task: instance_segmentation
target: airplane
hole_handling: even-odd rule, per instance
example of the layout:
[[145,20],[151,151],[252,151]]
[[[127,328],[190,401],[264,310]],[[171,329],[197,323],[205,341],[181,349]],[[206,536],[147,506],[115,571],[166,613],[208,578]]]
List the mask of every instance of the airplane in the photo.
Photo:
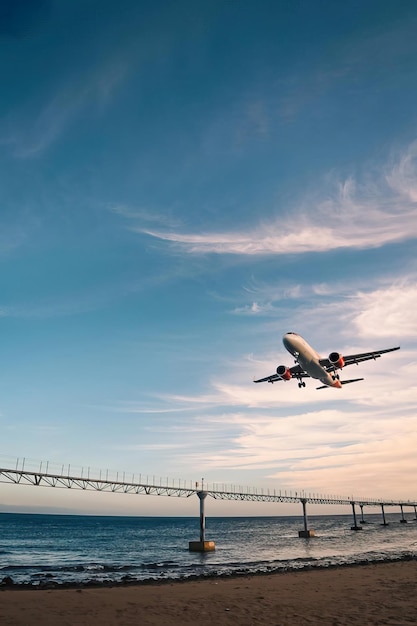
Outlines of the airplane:
[[315,389],[323,389],[328,387],[339,388],[347,384],[364,380],[363,378],[357,378],[341,381],[337,372],[346,366],[353,364],[358,364],[364,361],[378,358],[383,354],[394,351],[399,350],[400,346],[392,348],[369,352],[354,354],[345,356],[337,352],[331,352],[327,358],[323,358],[298,334],[294,332],[288,332],[283,337],[283,343],[285,347],[295,359],[296,366],[290,367],[279,365],[274,374],[254,381],[256,383],[267,382],[272,383],[283,380],[287,381],[293,378],[297,379],[299,389],[306,386],[303,379],[310,377],[318,380],[323,384]]

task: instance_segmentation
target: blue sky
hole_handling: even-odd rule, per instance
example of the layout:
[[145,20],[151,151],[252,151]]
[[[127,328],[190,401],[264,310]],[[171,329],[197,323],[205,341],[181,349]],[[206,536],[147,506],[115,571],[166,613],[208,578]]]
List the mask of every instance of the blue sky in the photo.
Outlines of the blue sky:
[[[2,356],[0,363],[0,453],[3,463],[16,457],[187,480],[346,495],[415,499],[417,294],[417,8],[414,2],[244,1],[179,2],[12,0],[1,3],[0,24],[2,95],[0,107],[0,313]],[[322,354],[384,348],[400,344],[402,350],[353,371],[367,380],[338,390],[316,391],[313,381],[300,391],[295,382],[254,386],[253,377],[271,374],[279,364],[293,365],[280,340],[288,330],[299,332]],[[90,512],[194,514],[198,504],[168,499],[60,492],[0,485],[0,508],[57,507]],[[280,514],[287,509],[212,502],[209,514]]]

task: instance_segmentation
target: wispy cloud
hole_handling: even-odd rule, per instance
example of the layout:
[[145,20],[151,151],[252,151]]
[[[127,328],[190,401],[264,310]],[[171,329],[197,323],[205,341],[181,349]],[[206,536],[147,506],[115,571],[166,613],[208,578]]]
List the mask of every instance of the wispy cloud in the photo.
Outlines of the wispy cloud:
[[271,303],[263,303],[253,302],[252,304],[243,306],[244,307],[239,307],[235,308],[232,312],[238,315],[256,315],[263,314],[263,315],[268,313],[273,312],[274,308]]
[[[270,475],[291,486],[303,485],[308,489],[312,487],[319,492],[333,492],[366,496],[363,484],[371,485],[372,497],[409,497],[414,492],[411,477],[414,457],[413,450],[417,441],[416,429],[410,420],[403,420],[399,425],[398,420],[392,420],[384,432],[376,438],[371,437],[362,432],[360,433],[361,441],[349,443],[342,449],[329,450],[316,459],[310,456],[296,461],[291,460],[283,471]],[[352,423],[356,426],[357,420]]]
[[417,203],[417,140],[410,145],[408,150],[405,154],[401,155],[398,161],[386,175],[386,178],[390,187],[396,191],[408,201],[412,203]]
[[149,403],[130,401],[123,401],[118,404],[110,405],[89,405],[89,408],[93,408],[102,411],[124,414],[151,415],[160,415],[176,413],[182,413],[186,410],[186,406],[166,406],[160,403],[162,398],[158,397],[157,402],[153,404]]
[[309,329],[320,328],[323,319],[327,319],[326,326],[328,336],[358,338],[386,338],[397,340],[402,338],[413,339],[417,338],[417,323],[415,312],[417,305],[417,276],[414,271],[406,272],[401,275],[383,275],[378,278],[370,278],[365,273],[361,276],[348,276],[344,279],[338,278],[335,282],[295,284],[291,287],[285,283],[254,283],[238,295],[242,304],[230,310],[231,314],[268,318],[277,322],[282,312],[283,304],[290,302],[292,324],[301,324],[305,332]]
[[116,450],[127,451],[164,451],[166,452],[171,450],[184,449],[184,443],[155,443],[157,444],[147,443],[149,444],[143,443],[145,444],[135,444],[115,446],[112,448]]
[[416,282],[411,283],[402,281],[387,287],[379,289],[369,293],[360,293],[353,297],[356,310],[353,321],[361,336],[382,337],[408,337],[417,338],[417,286]]
[[304,199],[299,207],[292,209],[289,218],[278,217],[275,222],[261,223],[251,230],[210,233],[187,233],[152,230],[138,227],[133,230],[167,242],[189,254],[215,253],[249,256],[299,254],[309,252],[322,252],[344,248],[362,249],[379,247],[388,244],[417,238],[417,175],[416,166],[417,146],[414,142],[388,173],[382,171],[371,180],[368,175],[362,183],[356,182],[352,177],[342,182],[331,182],[331,190],[325,189],[318,198],[312,194]]
[[[327,335],[343,336],[352,341],[354,337],[359,340],[374,338],[386,338],[392,340],[406,338],[410,341],[417,339],[417,323],[415,313],[417,302],[417,278],[414,272],[399,277],[391,276],[383,276],[378,280],[372,279],[372,287],[363,276],[359,290],[349,278],[344,285],[340,280],[336,285],[321,285],[317,291],[316,286],[306,287],[304,300],[300,300],[298,305],[293,305],[293,317],[305,317],[303,327],[318,328],[322,319],[327,319]],[[306,317],[306,299],[308,303],[308,314]]]
[[75,117],[87,106],[93,104],[99,109],[106,106],[114,91],[126,77],[128,70],[127,62],[113,60],[102,67],[83,73],[79,79],[63,84],[46,99],[36,114],[30,117],[29,121],[25,120],[26,114],[23,109],[14,111],[12,116],[3,122],[7,126],[7,130],[3,130],[0,143],[11,147],[14,155],[18,158],[32,158],[41,154],[60,137]]
[[[160,211],[154,208],[144,207],[134,207],[124,204],[112,204],[106,208],[114,214],[124,218],[130,222],[142,224],[148,222],[154,224],[164,224],[164,227],[168,225],[172,228],[178,226],[178,221],[172,216],[167,216],[166,212]],[[130,230],[138,231],[137,227],[129,225]]]
[[253,283],[243,288],[243,297],[247,297],[251,302],[233,308],[230,312],[235,315],[252,316],[276,316],[277,308],[283,301],[296,301],[302,297],[312,293],[312,287],[308,285],[303,285],[299,283],[293,284],[286,283],[277,285],[263,282],[258,284]]
[[409,275],[399,278],[381,279],[380,284],[376,289],[369,289],[352,290],[311,307],[311,320],[316,324],[324,314],[329,319],[333,316],[337,321],[338,326],[343,329],[349,329],[350,336],[356,335],[361,340],[371,338],[386,338],[397,339],[406,338],[410,341],[417,339],[417,324],[414,312],[417,302],[416,275]]

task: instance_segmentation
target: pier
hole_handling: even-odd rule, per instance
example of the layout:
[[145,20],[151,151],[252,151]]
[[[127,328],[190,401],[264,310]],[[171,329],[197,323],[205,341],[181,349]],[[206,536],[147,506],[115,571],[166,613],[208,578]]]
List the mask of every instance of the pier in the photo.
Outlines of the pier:
[[205,502],[207,497],[219,500],[226,500],[281,503],[300,503],[302,507],[303,529],[299,531],[299,537],[307,539],[314,537],[315,531],[309,528],[307,512],[307,504],[325,505],[346,505],[352,508],[353,524],[350,529],[357,532],[363,528],[358,522],[356,514],[356,506],[360,506],[361,514],[360,524],[365,523],[363,511],[364,507],[377,507],[381,509],[383,526],[387,526],[385,511],[385,507],[398,507],[401,514],[400,523],[407,523],[404,513],[404,508],[408,507],[413,509],[416,521],[417,515],[417,501],[368,498],[342,497],[274,489],[244,488],[240,486],[229,486],[217,483],[211,484],[204,483],[204,479],[200,482],[173,480],[151,477],[140,474],[112,473],[108,471],[93,470],[89,467],[73,471],[70,465],[55,466],[55,471],[48,462],[29,462],[25,459],[17,459],[12,463],[3,464],[0,468],[0,482],[27,486],[88,490],[104,492],[188,498],[194,496],[198,496],[200,509],[200,534],[199,541],[189,541],[189,550],[202,552],[215,550],[215,542],[206,540],[205,527]]

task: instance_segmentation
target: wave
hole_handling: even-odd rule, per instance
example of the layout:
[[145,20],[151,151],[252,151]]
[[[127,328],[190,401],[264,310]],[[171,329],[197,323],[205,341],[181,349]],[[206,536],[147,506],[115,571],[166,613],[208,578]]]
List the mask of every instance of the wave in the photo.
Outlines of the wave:
[[84,572],[119,572],[132,570],[132,565],[109,565],[98,563],[88,563],[86,564],[62,565],[40,565],[36,564],[14,565],[8,565],[0,568],[0,572],[27,571],[29,572],[35,570],[40,573],[47,573],[54,572],[58,573],[73,572],[81,573]]
[[417,560],[416,554],[405,551],[397,555],[372,554],[363,555],[359,558],[337,558],[331,557],[285,560],[214,564],[207,567],[207,564],[187,564],[181,565],[175,561],[143,563],[137,566],[125,565],[113,565],[97,563],[82,564],[67,566],[44,566],[12,565],[0,568],[1,574],[16,578],[15,584],[26,584],[32,581],[53,580],[58,584],[87,584],[91,582],[114,582],[115,584],[128,580],[136,583],[169,579],[178,580],[186,580],[192,578],[202,578],[225,577],[294,571],[308,569],[329,568],[377,563],[413,560]]
[[[180,564],[173,561],[168,561],[164,562],[158,562],[144,563],[139,566],[140,569],[147,570],[153,570],[172,569],[170,568],[175,569],[181,567]],[[190,565],[190,567],[195,567],[191,565]]]
[[240,567],[235,569],[220,566],[208,571],[201,573],[192,570],[179,574],[167,576],[148,576],[144,577],[127,574],[116,577],[97,578],[97,577],[69,579],[57,579],[50,573],[36,574],[29,580],[16,581],[11,578],[0,580],[0,587],[6,584],[16,587],[36,587],[41,588],[58,587],[67,588],[95,586],[141,584],[164,582],[175,580],[180,581],[238,577],[252,575],[265,575],[299,570],[326,569],[341,567],[361,566],[379,562],[384,563],[417,560],[414,554],[399,556],[392,556],[391,558],[365,559],[358,561],[339,563],[334,562],[330,559],[317,560],[316,562],[294,564],[286,566],[282,564],[281,567],[269,564],[264,567]]
[[94,562],[67,564],[43,564],[31,563],[0,566],[0,574],[27,574],[32,577],[50,574],[58,578],[76,575],[82,577],[114,574],[116,579],[125,574],[131,574],[140,579],[148,572],[159,574],[168,574],[174,577],[182,577],[186,578],[191,575],[215,575],[240,571],[255,573],[259,571],[280,571],[295,570],[314,567],[331,567],[335,566],[417,559],[417,555],[414,550],[404,550],[391,554],[384,552],[372,552],[353,555],[346,555],[315,557],[298,557],[290,559],[281,559],[246,561],[233,561],[218,563],[201,562],[181,563],[172,560],[147,562],[138,564],[117,564]]

